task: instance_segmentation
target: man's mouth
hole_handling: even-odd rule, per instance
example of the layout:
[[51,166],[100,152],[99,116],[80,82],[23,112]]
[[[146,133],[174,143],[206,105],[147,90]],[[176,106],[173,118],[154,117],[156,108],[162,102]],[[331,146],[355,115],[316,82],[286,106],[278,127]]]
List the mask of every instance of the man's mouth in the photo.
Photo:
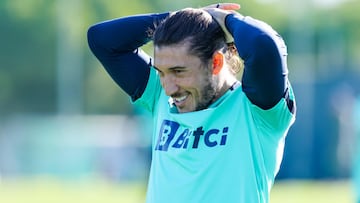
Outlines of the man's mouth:
[[175,105],[179,108],[180,108],[184,107],[189,96],[189,94],[183,94],[179,95],[176,95],[172,96],[172,99]]
[[186,100],[187,96],[188,95],[182,95],[184,96],[173,97],[174,102],[179,103],[185,100]]

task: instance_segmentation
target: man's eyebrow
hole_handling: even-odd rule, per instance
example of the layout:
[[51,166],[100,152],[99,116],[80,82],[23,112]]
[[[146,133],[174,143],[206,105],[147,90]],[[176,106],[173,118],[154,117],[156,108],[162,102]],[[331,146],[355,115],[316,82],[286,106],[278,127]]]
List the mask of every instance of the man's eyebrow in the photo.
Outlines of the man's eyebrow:
[[[170,70],[182,70],[186,69],[186,67],[180,66],[176,66],[168,68]],[[160,72],[163,72],[155,66],[152,66],[153,68]]]
[[168,68],[171,70],[181,70],[186,69],[186,67],[180,66],[175,66],[173,67]]

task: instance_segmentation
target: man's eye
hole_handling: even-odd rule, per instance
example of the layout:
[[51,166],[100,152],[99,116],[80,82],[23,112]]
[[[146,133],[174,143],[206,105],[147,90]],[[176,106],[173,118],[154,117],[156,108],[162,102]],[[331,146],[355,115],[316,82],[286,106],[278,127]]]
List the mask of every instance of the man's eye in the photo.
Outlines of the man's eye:
[[174,70],[174,73],[179,74],[185,72],[182,70]]

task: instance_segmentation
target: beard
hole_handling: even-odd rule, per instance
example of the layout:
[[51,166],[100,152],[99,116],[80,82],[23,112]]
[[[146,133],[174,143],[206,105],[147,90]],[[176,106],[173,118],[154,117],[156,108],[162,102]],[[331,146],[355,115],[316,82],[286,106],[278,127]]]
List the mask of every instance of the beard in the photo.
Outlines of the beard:
[[208,78],[208,79],[205,84],[201,91],[202,93],[202,94],[195,109],[197,111],[205,109],[212,104],[217,96],[218,91],[217,88],[217,84],[214,79],[213,81],[211,76],[209,77],[205,77]]

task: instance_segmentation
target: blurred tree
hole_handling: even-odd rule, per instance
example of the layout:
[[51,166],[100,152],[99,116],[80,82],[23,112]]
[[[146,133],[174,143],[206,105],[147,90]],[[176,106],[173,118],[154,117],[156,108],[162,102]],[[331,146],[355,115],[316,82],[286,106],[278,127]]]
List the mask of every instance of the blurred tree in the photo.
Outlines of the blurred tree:
[[55,57],[52,51],[54,48],[54,31],[53,27],[54,23],[52,18],[50,18],[52,9],[52,3],[47,1],[12,1],[2,1],[0,5],[0,19],[1,29],[0,36],[1,40],[0,53],[0,85],[1,89],[0,94],[0,106],[1,116],[16,112],[49,112],[53,111],[55,102],[54,93],[54,86],[53,82],[54,70],[52,67],[55,61]]

